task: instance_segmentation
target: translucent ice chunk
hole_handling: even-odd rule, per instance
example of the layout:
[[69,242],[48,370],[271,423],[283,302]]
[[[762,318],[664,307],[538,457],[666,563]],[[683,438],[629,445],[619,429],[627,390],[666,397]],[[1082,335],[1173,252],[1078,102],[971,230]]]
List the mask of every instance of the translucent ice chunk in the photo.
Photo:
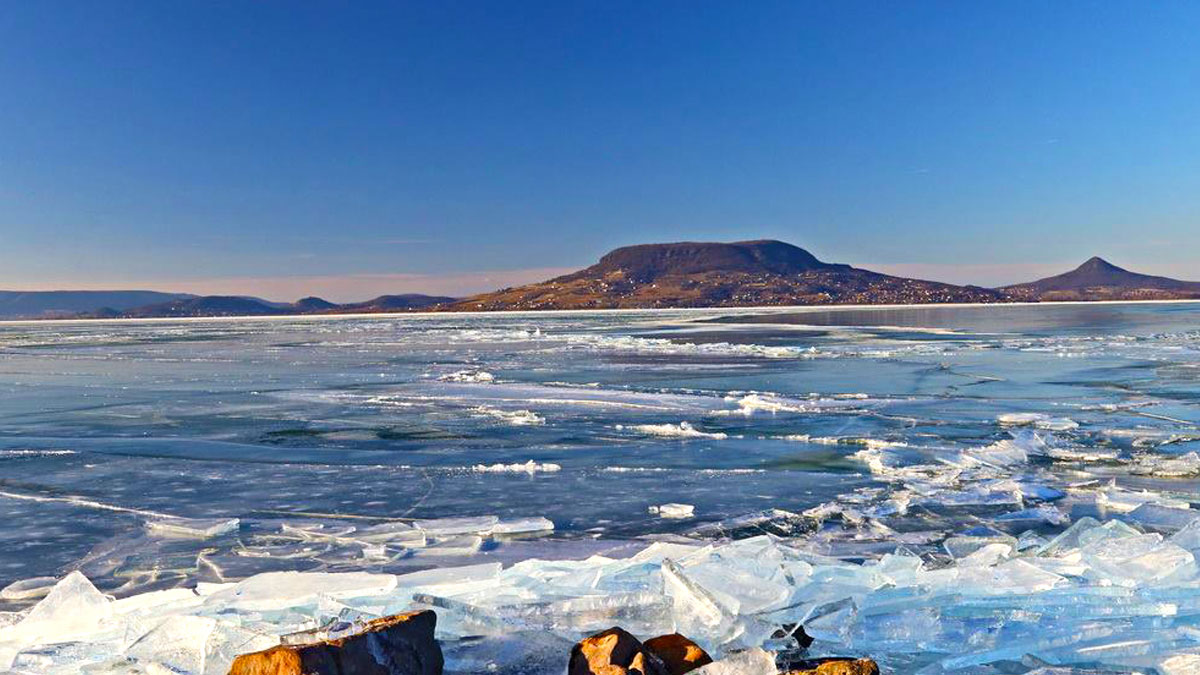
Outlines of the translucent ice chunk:
[[1200,519],[1200,511],[1187,508],[1175,508],[1154,504],[1147,503],[1137,507],[1127,515],[1130,520],[1160,531],[1174,531],[1182,529],[1194,520]]
[[1078,520],[1048,543],[1039,551],[1039,555],[1056,555],[1080,547],[1080,538],[1086,532],[1101,525],[1098,520],[1090,517],[1084,517]]
[[358,529],[353,525],[339,522],[311,521],[298,521],[281,524],[281,534],[307,540],[337,540],[351,537]]
[[53,577],[37,577],[14,582],[0,590],[0,600],[15,601],[30,600],[45,597],[52,589],[58,580]]
[[417,588],[426,588],[430,589],[446,586],[466,586],[482,582],[495,583],[502,569],[501,563],[485,563],[476,565],[436,568],[402,575],[395,578],[397,586],[408,589]]
[[267,649],[279,644],[279,639],[272,635],[267,635],[227,621],[218,621],[209,635],[205,664],[204,675],[227,675],[233,661],[238,655]]
[[241,523],[238,518],[224,519],[196,519],[172,518],[158,520],[146,521],[146,528],[152,535],[173,538],[187,538],[206,539],[237,531]]
[[1032,521],[1043,522],[1055,525],[1067,524],[1070,520],[1069,515],[1050,505],[1043,505],[1000,515],[995,519],[1002,522],[1021,521]]
[[201,605],[203,598],[192,589],[182,588],[175,588],[141,593],[116,600],[112,603],[112,610],[115,615],[125,615],[136,616],[148,614],[160,614],[168,612],[178,612]]
[[1192,476],[1200,474],[1200,454],[1193,451],[1177,457],[1166,457],[1151,455],[1141,457],[1130,469],[1130,473],[1137,474],[1151,475],[1159,477],[1175,477]]
[[1159,535],[1142,535],[1137,537],[1126,537],[1090,545],[1083,550],[1083,561],[1091,565],[1091,573],[1097,577],[1118,585],[1135,585],[1139,583],[1156,582],[1171,579],[1178,581],[1194,578],[1198,572],[1192,553],[1173,544],[1162,542]]
[[1200,519],[1193,519],[1187,524],[1169,538],[1170,542],[1180,547],[1194,552],[1200,549]]
[[209,638],[216,624],[214,619],[196,616],[177,616],[168,618],[133,643],[126,652],[126,656],[144,664],[152,664],[169,669],[165,672],[190,673],[204,673]]
[[69,574],[56,584],[45,598],[38,602],[20,623],[5,629],[0,629],[0,641],[53,643],[70,641],[97,632],[112,615],[112,602],[109,597],[99,592],[83,574],[77,571]]
[[351,535],[355,541],[403,546],[408,548],[425,546],[426,540],[426,535],[425,531],[401,522],[388,522],[381,524],[360,528]]
[[717,522],[700,526],[693,531],[695,535],[703,537],[726,537],[737,539],[765,534],[771,534],[787,537],[801,535],[813,529],[815,522],[811,519],[795,513],[780,509],[769,509],[764,511],[738,516]]
[[541,517],[519,519],[500,521],[492,528],[492,533],[496,535],[549,532],[554,530],[554,523],[548,519]]
[[415,557],[419,558],[432,557],[459,556],[468,556],[478,552],[483,544],[483,538],[475,535],[456,535],[429,543],[423,548],[416,550]]
[[476,534],[485,535],[490,533],[499,521],[498,516],[489,516],[419,520],[414,522],[415,527],[423,531],[428,535],[442,537],[465,534]]
[[1162,675],[1195,675],[1200,674],[1200,654],[1196,653],[1181,653],[1171,655],[1161,658],[1155,666],[1155,669]]
[[445,656],[445,673],[501,673],[556,674],[563,670],[563,655],[569,653],[576,640],[551,634],[541,630],[528,631],[511,631],[498,635],[474,636],[470,638],[445,642],[441,645]]
[[989,543],[977,549],[968,555],[958,560],[959,567],[989,567],[1007,559],[1014,553],[1014,547],[1007,543]]
[[673,561],[667,559],[662,562],[661,572],[665,591],[672,601],[676,627],[679,632],[689,635],[697,635],[696,639],[711,645],[724,642],[733,626],[733,618],[712,593],[690,579],[682,568]]
[[650,506],[648,510],[652,514],[656,514],[663,518],[676,519],[689,518],[693,516],[694,510],[694,506],[689,504],[675,503],[668,503],[655,506]]
[[206,604],[210,606],[232,608],[242,610],[268,610],[292,607],[313,601],[319,595],[334,597],[353,597],[385,594],[396,587],[396,576],[356,572],[338,573],[298,572],[271,572],[253,576],[229,588],[215,592],[206,598]]
[[777,671],[774,657],[771,653],[759,648],[753,648],[733,653],[726,657],[691,671],[697,675],[776,675]]
[[1017,540],[1013,537],[1003,534],[990,534],[983,536],[956,536],[947,538],[943,543],[945,550],[953,557],[957,559],[964,559],[982,548],[995,544],[1006,546],[1011,550],[1016,550]]

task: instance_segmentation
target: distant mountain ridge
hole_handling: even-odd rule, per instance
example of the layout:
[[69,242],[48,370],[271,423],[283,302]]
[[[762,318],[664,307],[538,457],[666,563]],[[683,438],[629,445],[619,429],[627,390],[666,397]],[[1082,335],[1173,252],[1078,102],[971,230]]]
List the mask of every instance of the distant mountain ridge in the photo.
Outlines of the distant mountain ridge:
[[1036,302],[1108,300],[1159,300],[1200,299],[1200,283],[1130,272],[1096,256],[1069,272],[1031,282],[990,288],[892,276],[843,264],[824,262],[805,249],[773,239],[732,242],[686,242],[632,245],[612,250],[591,266],[549,280],[460,299],[420,294],[383,295],[364,302],[337,304],[314,296],[288,304],[244,296],[201,296],[143,291],[61,291],[27,292],[0,291],[0,318],[115,318],[257,316],[403,312],[776,306]]
[[1006,286],[1001,289],[1017,300],[1059,301],[1070,300],[1127,300],[1200,298],[1200,282],[1183,281],[1164,277],[1135,273],[1112,264],[1099,257],[1092,257],[1074,270],[1058,275],[1031,282]]
[[136,307],[195,297],[188,294],[169,293],[142,290],[84,291],[57,290],[53,291],[0,291],[0,317],[39,317],[72,316],[77,314],[95,312],[103,308],[119,313]]
[[237,296],[202,296],[179,299],[130,309],[120,313],[120,317],[133,318],[247,316],[269,316],[292,313],[287,310],[257,299]]
[[180,317],[265,316],[398,312],[422,310],[455,301],[455,298],[418,294],[383,295],[365,302],[341,304],[333,303],[318,297],[305,297],[294,303],[274,303],[256,298],[240,296],[202,296],[177,299],[166,302],[133,308],[116,314],[104,313],[105,317],[146,318]]

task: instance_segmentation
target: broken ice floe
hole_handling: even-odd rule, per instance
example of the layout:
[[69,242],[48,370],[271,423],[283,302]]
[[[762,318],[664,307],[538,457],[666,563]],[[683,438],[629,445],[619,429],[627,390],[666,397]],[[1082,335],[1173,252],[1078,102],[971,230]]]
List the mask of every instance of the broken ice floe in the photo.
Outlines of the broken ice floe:
[[207,539],[237,531],[241,522],[237,518],[225,519],[200,519],[171,518],[167,519],[150,520],[146,522],[147,529],[154,535],[165,537]]
[[476,413],[503,421],[515,426],[534,426],[543,425],[547,422],[544,417],[532,411],[523,409],[517,410],[508,410],[486,405],[482,405],[471,409]]
[[627,427],[619,424],[615,428],[619,430],[629,429],[644,434],[654,436],[682,438],[702,438],[720,440],[728,438],[727,434],[720,432],[706,432],[696,428],[689,422],[684,421],[677,424],[666,423],[662,424],[650,424],[634,425]]
[[1079,428],[1078,423],[1068,418],[1054,418],[1048,415],[1039,413],[1006,413],[998,416],[996,421],[1005,426],[1030,426],[1049,431],[1069,431]]
[[678,519],[689,518],[694,515],[694,505],[677,503],[668,503],[660,505],[656,505],[648,507],[649,513],[658,515],[663,518],[670,519]]
[[[803,541],[762,534],[724,543],[655,543],[633,556],[551,561],[528,560],[506,567],[497,562],[401,574],[268,572],[237,582],[155,591],[114,601],[76,572],[56,582],[49,594],[13,624],[0,628],[0,667],[45,675],[130,673],[130,663],[146,672],[224,674],[234,653],[276,644],[293,634],[324,630],[412,608],[431,607],[439,614],[439,635],[454,658],[468,662],[491,643],[480,638],[535,631],[568,641],[615,624],[634,626],[642,632],[685,631],[717,657],[740,653],[749,660],[785,624],[801,623],[814,639],[813,653],[868,653],[894,672],[971,672],[971,668],[1028,659],[1055,666],[1101,664],[1110,669],[1152,668],[1200,649],[1200,636],[1189,617],[1200,614],[1200,572],[1194,555],[1200,548],[1200,512],[1190,511],[1193,518],[1170,537],[1119,521],[1082,518],[1049,540],[993,534],[947,541],[950,560],[899,550],[853,564],[806,551]],[[423,521],[426,532],[468,537],[500,525],[488,517]],[[782,519],[786,513],[768,513],[724,525],[728,533]],[[557,673],[562,663],[547,661],[534,672]]]
[[440,376],[438,380],[444,382],[469,383],[492,383],[496,381],[495,376],[490,372],[479,370],[461,370]]

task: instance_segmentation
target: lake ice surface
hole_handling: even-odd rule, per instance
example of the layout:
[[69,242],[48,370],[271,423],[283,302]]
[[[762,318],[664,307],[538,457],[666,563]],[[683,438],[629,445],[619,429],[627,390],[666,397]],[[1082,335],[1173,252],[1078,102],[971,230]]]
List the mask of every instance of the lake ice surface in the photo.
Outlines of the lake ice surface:
[[287,633],[346,630],[371,617],[418,607],[435,607],[451,672],[561,672],[569,644],[582,635],[617,623],[645,636],[680,629],[720,656],[747,647],[785,648],[778,628],[801,621],[815,639],[810,654],[870,654],[892,673],[1021,673],[1051,666],[1186,673],[1200,668],[1200,523],[1193,522],[1200,465],[1200,304],[1176,303],[885,309],[815,309],[0,324],[0,669],[20,673],[225,673],[234,654],[276,644]]

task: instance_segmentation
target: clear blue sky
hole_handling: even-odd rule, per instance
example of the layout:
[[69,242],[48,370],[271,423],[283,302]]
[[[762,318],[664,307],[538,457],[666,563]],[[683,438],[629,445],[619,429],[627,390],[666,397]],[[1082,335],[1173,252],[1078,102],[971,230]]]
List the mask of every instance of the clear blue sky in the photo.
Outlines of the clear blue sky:
[[302,288],[338,297],[407,290],[464,291],[584,265],[618,244],[669,240],[779,238],[806,247],[823,259],[978,284],[1017,281],[1098,255],[1139,270],[1200,277],[1200,2],[704,2],[533,2],[391,2],[38,0],[6,3],[0,15],[0,288],[132,286],[290,295]]

